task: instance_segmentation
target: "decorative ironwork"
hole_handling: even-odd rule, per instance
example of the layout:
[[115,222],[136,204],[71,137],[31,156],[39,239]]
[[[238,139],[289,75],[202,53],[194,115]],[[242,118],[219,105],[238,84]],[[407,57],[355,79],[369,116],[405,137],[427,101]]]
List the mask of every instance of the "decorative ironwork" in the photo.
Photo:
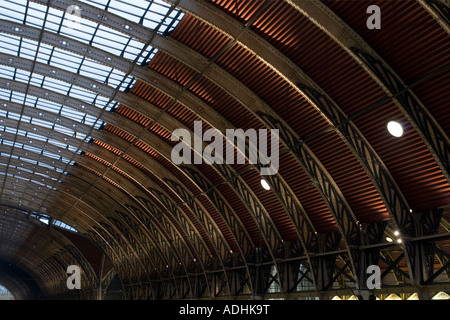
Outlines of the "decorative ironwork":
[[259,111],[258,114],[271,128],[279,129],[280,138],[295,155],[302,167],[312,180],[317,181],[316,186],[321,195],[334,217],[346,241],[351,245],[358,245],[360,240],[359,231],[356,225],[356,219],[342,195],[333,182],[325,170],[312,155],[312,154],[303,142],[298,139],[295,133],[285,126],[277,119],[269,115]]
[[425,0],[428,5],[443,19],[448,26],[450,26],[450,7],[443,2],[439,0]]
[[236,175],[234,171],[230,166],[214,165],[216,169],[231,185],[234,189],[236,193],[242,200],[250,210],[259,228],[265,244],[269,249],[274,261],[275,261],[277,257],[282,257],[284,252],[282,244],[282,239],[272,220],[262,204],[259,201],[252,191],[247,187],[240,176]]
[[418,223],[419,227],[421,230],[420,236],[424,236],[433,235],[437,233],[439,228],[441,219],[444,211],[442,208],[435,208],[437,209],[433,209],[425,211],[420,213],[420,223]]
[[365,170],[371,178],[385,203],[388,211],[405,234],[414,234],[414,225],[411,217],[409,213],[409,207],[394,180],[373,149],[343,112],[338,109],[325,95],[308,86],[300,85],[299,87],[328,118],[330,119],[340,135],[356,155]]
[[134,269],[127,270],[123,265],[121,260],[123,256],[122,252],[122,248],[117,244],[114,238],[109,235],[107,231],[102,228],[97,226],[93,226],[92,230],[88,230],[88,234],[101,246],[111,260],[117,272],[120,276],[122,282],[125,286],[128,283],[132,282],[131,277],[134,272]]
[[[156,252],[156,246],[143,245],[149,240],[147,239],[140,239],[135,231],[137,229],[130,229],[130,225],[127,223],[126,224],[122,222],[118,219],[114,217],[106,217],[114,226],[116,226],[121,233],[127,240],[134,251],[133,257],[138,257],[141,262],[147,273],[151,273],[153,267],[157,265],[153,260],[157,260],[160,256],[161,252]],[[119,217],[127,216],[127,215],[115,210],[115,214]],[[127,222],[130,222],[129,218]]]
[[418,128],[418,132],[423,138],[425,143],[428,147],[445,176],[448,182],[450,182],[450,141],[446,135],[429,113],[422,105],[412,92],[408,88],[394,73],[383,64],[383,62],[367,53],[356,48],[350,48],[371,70],[377,77],[387,88],[391,93],[394,99],[398,101],[408,116],[412,120],[411,124]]
[[243,256],[249,256],[253,250],[253,245],[249,236],[239,220],[236,216],[236,214],[227,202],[223,200],[219,192],[216,191],[215,188],[211,188],[211,184],[204,179],[197,171],[192,168],[185,166],[179,166],[180,169],[197,184],[197,185],[208,197],[229,227],[229,229],[234,231],[235,237]]
[[205,211],[197,202],[188,192],[183,186],[172,180],[168,179],[163,179],[163,181],[172,187],[178,196],[182,198],[188,208],[194,212],[196,217],[209,236],[211,242],[214,246],[216,251],[220,258],[221,262],[225,264],[230,258],[230,249],[222,235],[220,230],[217,230],[217,226],[213,225],[211,217],[207,215]]
[[182,229],[186,236],[185,242],[189,241],[189,242],[194,250],[194,259],[196,259],[202,264],[207,263],[211,254],[207,246],[199,235],[197,231],[191,225],[186,217],[180,212],[180,208],[175,205],[165,194],[160,191],[156,189],[148,189],[166,208],[171,214],[177,223]]
[[301,204],[296,198],[291,190],[284,181],[282,181],[279,175],[266,175],[264,178],[269,184],[285,209],[286,212],[296,229],[297,233],[303,244],[305,253],[312,252],[317,252],[318,241],[316,236],[316,232],[304,209]]
[[[165,254],[165,262],[163,266],[161,266],[161,270],[164,270],[166,265],[175,266],[181,263],[183,267],[187,268],[192,264],[193,258],[190,247],[185,242],[165,215],[158,212],[162,212],[153,203],[146,199],[141,197],[135,197],[152,215],[145,214],[143,211],[135,207],[128,205],[128,207],[143,223],[146,227],[145,231],[153,237],[158,245]],[[178,250],[182,248],[185,250]],[[186,268],[185,273],[188,272]]]
[[[441,275],[445,270],[446,276],[446,280],[449,281],[450,279],[450,254],[440,248],[434,243],[427,243],[426,246],[428,246],[428,250],[426,250],[426,258],[428,274],[427,273],[427,278],[422,280],[420,284],[426,285],[430,284],[437,283],[437,279],[439,275]],[[435,257],[437,258],[441,265],[439,269],[435,271],[434,265],[435,261]]]

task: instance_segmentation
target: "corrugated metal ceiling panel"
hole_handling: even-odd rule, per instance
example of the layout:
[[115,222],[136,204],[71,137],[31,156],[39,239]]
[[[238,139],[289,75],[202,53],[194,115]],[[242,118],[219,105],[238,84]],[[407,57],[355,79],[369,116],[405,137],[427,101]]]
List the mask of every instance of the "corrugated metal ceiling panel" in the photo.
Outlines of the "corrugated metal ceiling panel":
[[[354,121],[379,155],[396,181],[411,207],[415,211],[419,211],[450,204],[450,188],[434,159],[416,131],[412,127],[394,104],[391,103],[382,107],[382,113],[378,109],[365,114]],[[400,138],[396,138],[390,135],[386,129],[386,123],[392,119],[396,119],[405,126],[405,134]]]
[[207,24],[190,15],[186,14],[171,34],[172,38],[176,39],[182,43],[187,44],[195,50],[206,57],[211,58],[215,56],[223,47],[228,41],[228,37],[217,30],[208,26]]
[[[411,84],[416,80],[429,73],[441,67],[450,63],[450,37],[424,9],[417,1],[405,1],[401,2],[393,1],[378,1],[377,4],[382,12],[382,28],[376,32],[367,29],[364,18],[366,5],[362,2],[353,2],[326,0],[325,4],[336,13],[352,28],[365,39],[369,45],[379,53],[383,58],[407,84]],[[450,74],[448,70],[435,75],[412,89],[444,130],[450,135],[450,114],[447,109],[450,104],[450,96],[447,91],[450,86]],[[361,14],[353,14],[358,11]]]
[[247,22],[258,10],[265,2],[265,0],[240,1],[219,0],[206,0],[214,4],[235,18],[243,23]]

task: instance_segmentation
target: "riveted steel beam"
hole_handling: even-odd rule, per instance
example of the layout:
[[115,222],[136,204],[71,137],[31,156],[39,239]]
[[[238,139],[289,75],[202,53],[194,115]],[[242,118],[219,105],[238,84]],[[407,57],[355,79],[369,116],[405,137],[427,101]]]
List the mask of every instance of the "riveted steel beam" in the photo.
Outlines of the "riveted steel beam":
[[422,5],[428,12],[441,26],[450,36],[450,2],[447,0],[418,0],[418,3]]
[[[448,182],[450,182],[450,141],[448,137],[432,116],[426,109],[410,88],[406,86],[402,80],[388,64],[353,30],[325,5],[316,0],[305,2],[294,0],[287,0],[293,7],[303,14],[326,33],[335,41],[356,61],[361,65],[367,72],[393,100],[417,131],[437,162]],[[415,231],[406,201],[385,167],[370,146],[353,143],[356,152],[365,151],[369,157],[361,157],[366,171],[374,172],[373,176],[381,196],[387,200],[389,213],[399,228],[408,235],[415,236]],[[404,246],[403,248],[409,265],[410,278],[412,279],[411,260]],[[332,100],[322,96],[323,101],[327,104]],[[340,121],[344,128],[349,127],[346,121]],[[348,135],[352,137],[358,135]]]
[[[312,86],[315,85],[304,73],[276,49],[261,38],[249,30],[244,30],[240,24],[213,6],[209,4],[198,1],[181,1],[178,5],[181,9],[186,11],[215,28],[226,34],[230,37],[237,40],[238,43],[254,53],[269,66],[289,82],[309,100],[309,99],[297,86],[298,83],[305,83]],[[344,223],[340,223],[341,226],[346,225],[345,221]],[[353,219],[350,214],[350,220],[355,220]],[[357,239],[356,235],[353,239]]]
[[[87,78],[45,65],[39,63],[35,63],[34,68],[35,72],[80,86],[88,90],[96,92],[107,97],[114,94],[117,101],[126,105],[152,119],[157,121],[164,127],[171,131],[186,127],[174,119],[169,116],[158,108],[149,104],[146,100],[121,92],[114,92],[114,90],[106,85],[101,84]],[[245,196],[242,200],[253,214],[254,218],[260,221],[263,228],[262,234],[266,236],[266,243],[271,246],[280,247],[282,242],[279,234],[271,220],[269,215],[256,196],[241,178],[235,174],[233,169],[218,165],[212,165],[225,179],[233,182],[233,187],[240,191],[245,191]],[[30,70],[31,64],[26,59],[18,58],[12,58],[12,56],[0,54],[0,63],[26,70]],[[224,125],[226,121],[225,120],[218,126],[223,129],[222,134],[225,134],[227,126]],[[198,98],[193,95],[189,98],[200,102]],[[279,251],[279,249],[269,248],[272,253]],[[142,134],[149,133],[142,128]],[[6,82],[8,88],[11,85]],[[242,195],[242,192],[238,192],[238,195]],[[272,254],[274,260],[276,254]],[[204,102],[199,103],[202,107]],[[230,124],[229,128],[233,127]]]
[[[60,44],[63,43],[65,44],[67,50],[75,51],[95,57],[100,56],[100,61],[109,61],[113,59],[109,55],[103,53],[99,55],[98,50],[93,48],[87,49],[82,44],[74,45],[74,40],[68,41],[65,39],[55,39],[59,37],[54,35],[44,33],[43,41],[55,44],[61,46]],[[303,210],[301,206],[291,192],[289,194],[291,195],[290,200],[291,207],[287,207],[290,209],[292,208],[292,203],[298,202],[295,206],[297,210],[293,212],[292,210],[288,212],[290,216],[295,222],[302,221],[306,215]],[[33,38],[33,31],[35,34],[37,30],[34,30],[31,28],[23,29],[21,26],[19,35]],[[298,231],[300,238],[307,232],[308,227],[306,227],[307,223],[302,223],[301,231],[302,232]],[[286,191],[290,191],[288,186],[282,182],[278,181],[281,179],[278,177],[271,177],[279,185],[283,185],[285,190]],[[5,27],[5,32],[9,32],[13,31],[18,30],[17,26],[10,27]],[[255,207],[256,199],[253,199],[252,203],[254,208],[262,208],[257,205]],[[125,68],[126,63],[122,63],[119,67]],[[167,88],[163,88],[159,87],[160,90],[167,92]],[[311,239],[315,236],[310,232],[310,236],[307,238]],[[145,80],[147,79],[142,76],[139,77]],[[154,84],[147,80],[146,83]],[[303,215],[297,215],[300,211]],[[309,244],[307,245],[310,247],[312,246]],[[155,77],[159,77],[156,74]]]
[[[51,113],[24,106],[24,114],[40,119],[52,122],[58,121],[57,122],[70,128],[75,125],[78,126],[77,130],[87,133],[89,131],[89,127],[70,120],[60,116],[56,116]],[[59,94],[52,92],[46,95],[47,91],[41,88],[30,86],[28,91],[38,97],[43,97],[46,99],[57,102],[61,102],[79,110],[89,112],[95,108],[74,99],[67,99]],[[143,156],[140,151],[134,148],[128,150],[129,154],[140,160],[140,162],[144,164],[149,161],[148,157]],[[22,106],[18,104],[6,101],[2,102],[6,109],[15,112],[22,110]],[[25,85],[16,81],[10,81],[8,87],[12,90],[21,92],[25,89]],[[75,144],[76,139],[64,136],[63,134],[55,133],[57,139],[61,139],[64,143]],[[119,116],[110,114],[106,121],[110,120],[112,123],[120,125],[123,127],[128,128],[123,122],[115,120]],[[48,136],[52,135],[51,130],[40,128],[38,133]],[[125,123],[129,123],[132,128],[141,128],[128,119],[124,119]],[[38,130],[35,126],[24,124],[21,126],[28,126],[28,130]],[[101,136],[102,139],[106,133],[97,133],[93,132],[94,136]],[[110,134],[111,136],[109,140],[117,140],[114,135]],[[96,146],[94,145],[87,145],[86,143],[85,148],[91,148]],[[156,162],[152,161],[155,163],[151,167],[155,166]],[[18,124],[14,123],[14,127]],[[66,156],[70,158],[70,154]],[[95,109],[93,113],[95,116]],[[146,168],[150,171],[149,167]]]
[[[76,128],[80,132],[86,134],[90,133],[90,127],[77,122],[54,114],[50,112],[39,110],[8,101],[1,100],[0,102],[5,110],[17,113],[23,109],[24,115],[30,116],[37,119],[42,119],[51,122],[56,122],[60,125],[66,126],[70,129]],[[44,89],[30,86],[28,91],[38,97],[43,97],[51,101],[62,102],[71,107],[77,108],[81,111],[91,112],[95,108],[72,99],[65,99],[61,94],[51,93],[45,96],[46,91]],[[163,171],[161,165],[147,156],[140,155],[141,152],[134,149],[128,149],[128,154],[135,159],[140,160],[141,165],[145,166],[149,171],[153,172],[158,165],[161,169],[158,172],[157,176],[162,174],[172,176],[164,170]],[[127,128],[130,130],[141,127],[128,119],[128,125],[122,121],[118,120],[113,120],[121,117],[109,115],[105,120],[116,124],[120,124],[122,128]],[[77,139],[66,137],[62,134],[56,133],[53,135],[50,130],[44,130],[45,133],[40,133],[46,136],[51,136],[56,139],[60,138],[63,143],[68,143],[73,145],[77,145]],[[11,81],[9,87],[13,91],[24,92],[26,85],[16,81]],[[37,130],[32,125],[22,124],[21,129],[28,126],[28,130]],[[83,150],[95,148],[94,144],[88,145],[84,143]],[[146,166],[148,161],[152,162],[152,166]],[[0,85],[5,86],[5,81],[0,81]],[[110,134],[112,139],[116,141],[116,138]],[[96,115],[95,109],[91,114]],[[103,135],[97,132],[96,136]],[[45,148],[45,144],[39,147]],[[52,151],[50,145],[48,151]],[[71,158],[70,154],[65,157]]]
[[[101,196],[99,196],[94,199],[96,200],[94,200],[92,205],[95,205],[99,200],[100,198],[101,200]],[[81,193],[86,189],[84,188],[82,188],[78,191]],[[71,190],[72,194],[74,192],[74,188],[72,185]],[[159,247],[154,245],[154,248],[158,248]],[[104,204],[100,209],[106,205],[108,204]],[[155,256],[153,253],[151,256]],[[114,239],[114,237],[110,237],[113,239]],[[67,201],[67,199],[64,201],[63,202]],[[13,161],[17,161],[17,162],[19,161],[15,160]],[[29,164],[26,166],[30,166]],[[67,202],[70,203],[70,201]],[[136,246],[137,248],[139,247],[137,246]],[[52,211],[53,213],[53,210]],[[98,217],[97,218],[98,220]]]
[[[90,19],[98,23],[115,28],[120,31],[126,31],[124,32],[130,34],[144,42],[150,38],[156,42],[161,41],[158,43],[165,43],[166,40],[152,31],[141,27],[140,25],[128,24],[128,28],[123,29],[124,23],[118,23],[121,19],[121,18],[104,11],[100,12],[98,8],[90,7],[80,3],[80,7],[84,18]],[[175,43],[178,53],[184,49],[185,52],[189,50],[191,55],[195,55],[191,50],[171,40],[173,43],[168,46],[166,44],[162,45],[166,47],[165,49],[170,51],[170,47]],[[67,7],[65,1],[59,1],[56,3],[50,5],[61,10]],[[167,87],[159,87],[152,82],[146,81],[149,84],[167,93],[170,92]],[[202,117],[209,119],[204,116],[205,110],[209,110],[207,106],[206,109],[203,106],[198,109],[202,111]],[[199,61],[199,57],[198,53],[196,57],[199,62],[198,65],[202,65],[204,61]],[[291,192],[291,202],[293,200],[298,202]],[[289,190],[288,186],[284,185],[285,191]],[[303,232],[299,232],[300,236],[306,231],[302,230]],[[294,216],[296,215],[289,212],[290,216]],[[297,208],[301,208],[301,205],[297,204]],[[133,31],[127,32],[130,28]],[[188,61],[190,59],[184,59],[184,61]],[[302,219],[306,217],[304,213]],[[215,127],[218,127],[216,122]],[[278,181],[278,184],[283,183]],[[223,80],[222,83],[226,83]],[[146,34],[146,36],[142,35]]]
[[[240,82],[215,64],[210,62],[193,50],[172,39],[167,39],[157,34],[150,30],[145,30],[154,37],[154,41],[158,39],[156,46],[162,50],[175,57],[218,85],[242,104],[251,112],[258,117],[256,111],[261,110],[274,114],[271,108]],[[284,189],[276,193],[285,207],[288,215],[296,227],[299,237],[304,242],[308,242],[304,245],[306,252],[308,247],[313,249],[314,229],[305,212],[298,200],[290,189],[280,176],[276,175],[271,177],[272,183],[279,189]],[[69,38],[44,31],[42,41],[63,49],[77,53],[106,64],[112,67],[125,71],[131,69],[131,62],[125,59],[110,54],[100,49],[89,46]],[[164,92],[165,87],[160,85],[160,83],[165,83],[164,77],[147,68],[135,67],[131,75]],[[31,38],[36,40],[40,34],[41,30],[31,27],[24,26],[11,22],[5,21],[2,30],[19,36]],[[169,41],[170,45],[165,44]],[[112,17],[106,20],[111,20],[113,16]]]

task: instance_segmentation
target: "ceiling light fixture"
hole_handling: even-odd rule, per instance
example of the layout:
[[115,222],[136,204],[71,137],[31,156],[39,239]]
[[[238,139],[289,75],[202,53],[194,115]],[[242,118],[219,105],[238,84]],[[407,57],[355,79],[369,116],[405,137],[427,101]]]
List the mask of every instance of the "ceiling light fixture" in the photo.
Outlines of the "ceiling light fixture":
[[395,121],[389,121],[387,125],[387,130],[388,128],[389,133],[395,137],[399,137],[403,136],[404,131],[402,126],[399,122]]
[[261,183],[262,187],[266,190],[270,190],[271,189],[269,185],[265,179],[261,179]]

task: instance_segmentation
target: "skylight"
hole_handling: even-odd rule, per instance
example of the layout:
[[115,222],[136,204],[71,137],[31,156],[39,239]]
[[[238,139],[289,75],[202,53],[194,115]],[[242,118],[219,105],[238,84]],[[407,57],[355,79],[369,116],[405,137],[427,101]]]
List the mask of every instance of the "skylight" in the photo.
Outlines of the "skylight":
[[[37,169],[31,172],[36,175],[45,167],[54,173],[65,174],[67,166],[74,163],[75,154],[80,153],[83,143],[91,139],[90,133],[103,127],[102,113],[113,110],[119,102],[115,100],[115,92],[127,91],[136,81],[130,73],[129,67],[123,68],[115,62],[116,58],[146,66],[158,50],[147,43],[148,39],[134,38],[131,32],[136,23],[167,36],[184,16],[182,12],[161,0],[88,0],[64,7],[63,2],[50,2],[50,7],[45,0],[5,0],[0,2],[0,131],[1,145],[5,147],[0,154],[0,164],[3,168],[2,175],[36,183],[54,190],[58,179],[53,175],[45,176],[43,182],[40,176],[23,178],[28,169],[20,167],[22,163]],[[118,15],[119,19],[129,19],[120,26],[109,24],[110,14]],[[90,17],[79,9],[87,5],[97,8],[88,11],[96,12],[97,16]],[[89,54],[97,48],[104,54]],[[72,50],[76,44],[79,50]]]
[[78,230],[71,226],[59,220],[55,219],[53,221],[53,225],[58,226],[58,227],[66,229],[74,232],[78,232]]
[[47,225],[48,225],[52,222],[53,225],[73,232],[78,232],[78,230],[60,220],[54,219],[50,216],[46,214],[35,212],[34,212],[29,215],[32,217]]
[[5,287],[1,285],[0,286],[0,300],[13,300],[15,299],[12,293]]

